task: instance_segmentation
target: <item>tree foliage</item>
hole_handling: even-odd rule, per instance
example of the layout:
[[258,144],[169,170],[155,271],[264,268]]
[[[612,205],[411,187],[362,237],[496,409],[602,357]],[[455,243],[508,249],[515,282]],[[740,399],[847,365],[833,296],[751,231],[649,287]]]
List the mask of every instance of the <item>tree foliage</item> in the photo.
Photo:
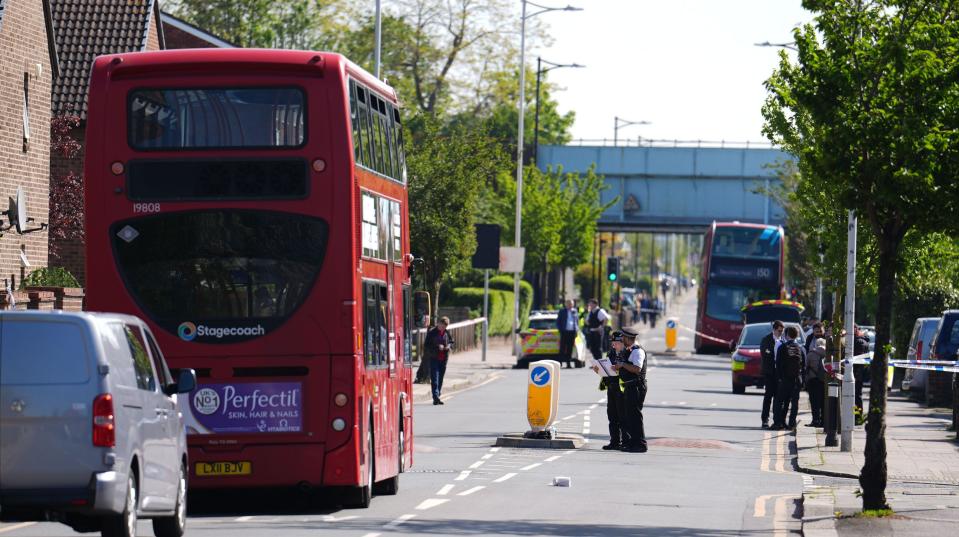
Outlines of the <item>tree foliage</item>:
[[85,242],[84,227],[84,188],[82,172],[78,171],[81,166],[82,146],[72,135],[73,130],[80,125],[80,117],[75,114],[66,113],[51,117],[51,153],[64,159],[68,165],[66,172],[52,177],[49,204],[50,209],[49,236],[49,254],[55,258],[64,244],[72,243],[81,245]]
[[798,52],[795,64],[784,51],[778,68],[766,83],[769,95],[763,110],[766,121],[764,131],[769,139],[797,157],[805,185],[827,196],[827,203],[856,211],[875,241],[878,285],[876,354],[871,367],[872,380],[864,466],[860,475],[864,509],[886,509],[885,423],[887,346],[890,336],[894,290],[901,265],[904,238],[911,231],[925,233],[958,227],[954,215],[959,206],[959,182],[955,182],[959,154],[959,55],[959,8],[952,2],[936,0],[864,0],[841,2],[833,0],[805,0],[802,5],[815,14],[815,22],[793,31]]

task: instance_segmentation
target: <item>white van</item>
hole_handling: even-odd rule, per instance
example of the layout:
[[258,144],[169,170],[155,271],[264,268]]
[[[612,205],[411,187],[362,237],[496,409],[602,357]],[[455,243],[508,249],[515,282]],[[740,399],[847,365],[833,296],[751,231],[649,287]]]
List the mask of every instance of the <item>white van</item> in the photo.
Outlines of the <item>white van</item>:
[[176,394],[191,391],[197,382],[194,370],[183,370],[174,382],[151,332],[138,317],[118,314],[0,311],[0,521],[49,520],[65,523],[78,531],[101,531],[104,536],[134,537],[138,518],[151,518],[157,537],[179,537],[185,532],[188,465],[184,424]]

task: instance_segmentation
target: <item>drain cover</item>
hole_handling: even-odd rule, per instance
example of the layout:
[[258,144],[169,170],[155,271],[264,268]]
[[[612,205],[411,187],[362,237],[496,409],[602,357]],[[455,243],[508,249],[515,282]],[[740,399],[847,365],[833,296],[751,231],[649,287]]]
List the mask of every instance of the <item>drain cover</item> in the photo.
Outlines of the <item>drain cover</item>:
[[660,438],[648,441],[648,445],[652,446],[676,448],[691,449],[735,449],[735,446],[726,442],[717,440],[701,439],[665,438]]

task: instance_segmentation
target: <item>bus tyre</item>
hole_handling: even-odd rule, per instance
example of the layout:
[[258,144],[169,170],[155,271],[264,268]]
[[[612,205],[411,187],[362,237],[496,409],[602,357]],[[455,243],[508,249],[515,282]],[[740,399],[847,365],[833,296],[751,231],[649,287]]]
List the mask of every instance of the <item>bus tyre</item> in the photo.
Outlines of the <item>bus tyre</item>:
[[375,493],[379,495],[397,495],[399,488],[400,473],[403,472],[403,453],[404,433],[401,425],[398,432],[398,450],[397,452],[398,466],[396,475],[383,481],[375,483]]
[[108,516],[103,521],[101,533],[104,537],[135,537],[137,524],[138,487],[133,473],[128,477],[127,494],[124,510],[121,514]]
[[732,383],[732,392],[735,394],[744,394],[746,390],[746,385],[744,384],[736,383],[734,380]]
[[154,518],[152,522],[155,537],[181,537],[185,534],[187,508],[186,503],[187,479],[187,472],[185,466],[181,465],[174,514],[168,517],[164,517]]
[[370,506],[373,493],[374,460],[375,455],[373,443],[372,430],[372,426],[370,425],[367,436],[368,452],[368,458],[366,468],[366,472],[364,472],[364,482],[360,485],[352,488],[350,500],[347,502],[347,506],[353,508],[367,508]]

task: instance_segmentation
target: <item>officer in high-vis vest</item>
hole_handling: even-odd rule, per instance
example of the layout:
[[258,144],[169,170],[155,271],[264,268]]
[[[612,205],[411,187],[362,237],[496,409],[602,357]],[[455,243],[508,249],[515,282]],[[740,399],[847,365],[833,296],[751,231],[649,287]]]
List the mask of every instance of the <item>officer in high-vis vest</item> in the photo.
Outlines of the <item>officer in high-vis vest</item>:
[[[610,442],[602,447],[603,450],[621,450],[623,446],[628,444],[628,436],[623,429],[623,422],[625,398],[618,377],[603,377],[601,381],[607,392],[607,415],[609,426]],[[606,356],[612,364],[616,364],[626,357],[622,331],[616,331],[611,334],[611,347]],[[599,371],[598,366],[593,366],[595,371]]]
[[604,328],[609,318],[608,314],[600,307],[596,299],[590,299],[588,302],[588,313],[585,320],[586,340],[588,348],[594,359],[598,361],[602,356]]
[[622,332],[625,346],[624,354],[625,358],[613,366],[618,372],[623,388],[624,403],[623,428],[628,437],[628,442],[624,443],[622,450],[628,452],[642,453],[647,451],[647,443],[645,437],[642,410],[647,391],[646,375],[647,371],[647,353],[641,346],[635,343],[635,339],[638,334],[629,328],[624,328]]

